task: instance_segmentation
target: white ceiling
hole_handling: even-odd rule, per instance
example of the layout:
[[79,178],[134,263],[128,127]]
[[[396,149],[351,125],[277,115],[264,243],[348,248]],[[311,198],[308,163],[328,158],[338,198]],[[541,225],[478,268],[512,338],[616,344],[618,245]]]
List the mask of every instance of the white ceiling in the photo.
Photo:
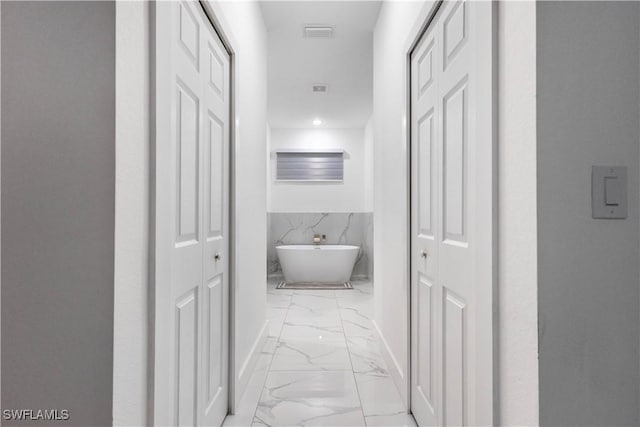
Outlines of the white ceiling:
[[[373,39],[372,35],[380,7],[381,1],[262,1],[261,7],[269,35],[268,70],[268,119],[272,128],[305,128],[312,127],[313,118],[320,118],[323,123],[320,127],[331,128],[363,128],[372,111],[372,49]],[[303,26],[309,24],[326,24],[334,27],[334,37],[329,39],[313,39],[303,38]],[[325,94],[312,92],[312,85],[318,83],[329,84],[329,91]]]

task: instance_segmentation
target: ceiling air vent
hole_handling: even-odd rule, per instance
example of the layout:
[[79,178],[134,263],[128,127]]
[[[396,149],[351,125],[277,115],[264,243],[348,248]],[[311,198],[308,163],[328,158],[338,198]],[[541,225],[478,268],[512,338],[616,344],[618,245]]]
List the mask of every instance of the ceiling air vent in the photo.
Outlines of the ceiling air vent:
[[303,34],[304,38],[332,38],[334,30],[332,26],[322,25],[305,25],[303,28]]
[[327,93],[329,88],[327,84],[314,84],[312,87],[312,91],[315,93]]

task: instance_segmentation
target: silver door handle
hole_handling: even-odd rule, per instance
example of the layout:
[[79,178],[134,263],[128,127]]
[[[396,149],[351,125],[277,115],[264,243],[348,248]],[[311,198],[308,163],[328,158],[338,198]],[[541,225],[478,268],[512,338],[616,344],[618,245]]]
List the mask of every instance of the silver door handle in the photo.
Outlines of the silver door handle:
[[421,250],[420,253],[421,257],[423,258],[427,258],[428,254],[425,250]]
[[221,253],[216,253],[214,256],[214,260],[217,261],[221,260],[222,256]]

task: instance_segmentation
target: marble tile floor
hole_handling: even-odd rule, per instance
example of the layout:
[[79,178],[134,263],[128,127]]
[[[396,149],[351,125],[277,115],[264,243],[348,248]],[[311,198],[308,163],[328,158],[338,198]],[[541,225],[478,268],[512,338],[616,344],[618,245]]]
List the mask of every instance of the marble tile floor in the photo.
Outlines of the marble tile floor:
[[238,413],[225,419],[224,426],[416,426],[413,417],[406,413],[399,394],[385,364],[378,339],[371,320],[373,315],[373,285],[366,281],[354,281],[354,290],[322,291],[284,290],[275,289],[276,281],[270,281],[267,286],[267,317],[269,321],[269,336],[239,408]]

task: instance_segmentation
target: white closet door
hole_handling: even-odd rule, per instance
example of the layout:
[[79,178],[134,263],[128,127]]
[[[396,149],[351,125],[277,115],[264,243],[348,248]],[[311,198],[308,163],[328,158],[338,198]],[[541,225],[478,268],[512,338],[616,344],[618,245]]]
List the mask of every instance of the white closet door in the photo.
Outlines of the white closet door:
[[200,394],[201,398],[201,425],[219,425],[227,413],[229,388],[228,383],[229,282],[228,278],[229,240],[228,236],[229,220],[229,185],[230,75],[230,64],[228,54],[199,6],[200,15],[204,22],[201,52],[203,85],[204,90],[203,127],[203,190],[204,190],[202,223],[204,247],[203,261],[204,271],[202,316],[202,369]]
[[412,410],[420,425],[482,425],[491,423],[493,410],[493,325],[492,306],[493,284],[493,218],[494,196],[493,183],[494,131],[492,117],[492,46],[491,37],[493,6],[491,2],[456,1],[443,3],[411,57],[411,148],[412,210],[411,214],[412,264],[411,284],[412,378]]
[[421,425],[441,425],[441,357],[439,350],[441,306],[437,302],[441,300],[442,288],[437,280],[439,239],[441,234],[439,226],[439,160],[440,150],[438,146],[442,132],[439,120],[442,114],[438,98],[439,94],[436,81],[441,61],[441,39],[437,35],[437,27],[433,24],[425,34],[412,57],[411,66],[411,165],[412,175],[411,194],[412,284],[411,288],[412,402],[412,412]]
[[220,425],[227,412],[228,402],[228,200],[229,152],[229,57],[198,2],[155,2],[156,26],[156,167],[155,200],[156,204],[155,309],[154,425]]

